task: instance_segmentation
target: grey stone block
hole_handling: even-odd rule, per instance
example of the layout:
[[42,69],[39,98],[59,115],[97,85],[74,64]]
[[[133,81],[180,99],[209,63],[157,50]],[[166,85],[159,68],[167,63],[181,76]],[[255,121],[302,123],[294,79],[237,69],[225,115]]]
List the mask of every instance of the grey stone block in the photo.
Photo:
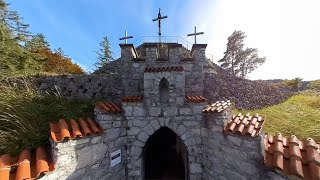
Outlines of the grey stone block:
[[155,131],[159,129],[160,129],[160,125],[158,121],[159,120],[154,119],[156,120],[152,120],[151,123],[150,123]]
[[235,137],[235,136],[230,135],[228,136],[227,137],[228,141],[229,141],[236,146],[240,146],[241,144],[241,139],[239,137]]
[[202,173],[202,168],[201,164],[196,163],[192,163],[191,165],[190,163],[190,173]]
[[182,115],[191,115],[192,113],[191,109],[189,108],[179,108],[179,114]]
[[143,128],[144,132],[146,132],[149,136],[153,134],[154,132],[154,130],[151,124],[149,124]]
[[148,135],[146,132],[143,131],[139,133],[138,138],[140,141],[145,142],[147,141],[149,136]]
[[234,180],[232,179],[242,180],[246,180],[246,178],[238,173],[237,174],[236,170],[234,170],[226,169],[225,173],[226,172],[225,176],[226,174],[227,179]]
[[145,114],[145,109],[141,107],[138,107],[134,106],[133,109],[133,116],[145,116],[146,112]]
[[150,107],[149,109],[149,113],[151,116],[155,116],[158,117],[161,113],[161,108],[159,107]]
[[128,135],[136,135],[141,131],[140,128],[136,127],[131,127],[127,132]]

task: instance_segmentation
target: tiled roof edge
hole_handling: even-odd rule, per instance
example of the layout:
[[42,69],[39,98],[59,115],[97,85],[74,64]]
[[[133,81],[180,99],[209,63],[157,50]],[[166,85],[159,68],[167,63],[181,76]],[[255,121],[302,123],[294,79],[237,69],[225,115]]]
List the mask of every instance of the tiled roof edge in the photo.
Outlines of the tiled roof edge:
[[229,134],[234,134],[247,135],[252,137],[256,137],[259,136],[265,122],[265,120],[266,118],[261,116],[258,114],[252,116],[251,117],[249,113],[244,116],[240,113],[237,113],[239,114],[233,116],[232,118],[227,124],[224,129],[224,133]]
[[204,97],[200,95],[198,96],[187,96],[185,97],[187,102],[191,102],[198,103],[207,102],[207,99]]
[[143,102],[144,96],[142,95],[138,95],[136,96],[127,96],[123,97],[123,102]]
[[171,66],[167,67],[146,67],[144,71],[145,72],[149,72],[147,73],[154,72],[167,72],[176,71],[180,72],[178,71],[182,71],[185,69],[181,66]]
[[[16,179],[37,179],[41,177],[45,174],[54,170],[55,166],[51,159],[48,157],[51,157],[46,151],[45,147],[42,146],[35,149],[35,153],[34,151],[26,150],[24,150],[20,152],[19,156],[13,157],[8,154],[1,155],[0,158],[0,176],[1,180],[7,180],[12,179],[12,176],[15,176]],[[32,156],[32,152],[34,152],[36,157],[35,159],[31,158]],[[31,161],[35,160],[35,163],[31,162]],[[31,166],[31,164],[35,164],[35,166]],[[11,171],[15,169],[17,170],[15,171]]]
[[203,109],[203,113],[213,113],[217,112],[219,113],[227,109],[232,106],[232,102],[231,104],[230,100],[225,100],[227,101],[217,101],[214,103],[209,104]]
[[304,179],[320,179],[320,144],[315,141],[311,138],[307,138],[303,140],[299,140],[296,136],[293,135],[289,138],[283,137],[281,133],[275,135],[266,134],[264,139],[265,153],[265,158],[264,158],[266,166],[273,168],[287,175],[292,176],[298,177]]
[[96,108],[105,113],[111,113],[118,114],[122,113],[122,109],[118,106],[115,104],[111,102],[103,102],[99,101],[101,102],[97,102],[95,105]]
[[63,119],[60,119],[58,123],[50,123],[50,127],[51,137],[52,140],[57,143],[65,141],[71,139],[78,139],[92,135],[101,134],[103,131],[102,127],[96,122],[90,118],[87,118],[87,120],[85,120],[81,118],[77,121],[71,118],[69,122]]

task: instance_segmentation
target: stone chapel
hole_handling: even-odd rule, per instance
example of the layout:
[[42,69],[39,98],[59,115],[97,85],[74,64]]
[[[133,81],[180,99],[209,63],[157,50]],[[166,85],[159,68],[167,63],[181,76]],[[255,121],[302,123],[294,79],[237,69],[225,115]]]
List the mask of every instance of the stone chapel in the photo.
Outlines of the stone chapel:
[[[121,58],[116,61],[123,61],[122,69],[125,73],[121,75],[121,84],[124,88],[124,95],[121,103],[106,101],[97,102],[94,109],[94,119],[66,120],[62,119],[57,123],[50,124],[51,129],[50,146],[49,151],[39,147],[35,152],[23,151],[20,155],[15,172],[11,170],[12,164],[8,166],[10,158],[6,156],[1,156],[0,163],[0,179],[5,180],[14,177],[21,179],[38,178],[52,180],[57,179],[77,179],[81,180],[106,179],[118,180],[125,179],[131,180],[158,179],[218,180],[273,179],[320,179],[320,171],[319,146],[313,139],[299,140],[294,136],[287,138],[279,134],[273,136],[264,134],[263,125],[266,119],[258,115],[243,114],[233,114],[233,103],[227,100],[214,102],[209,102],[203,93],[204,85],[203,80],[204,66],[208,60],[205,55],[206,44],[194,44],[189,54],[183,53],[183,45],[176,43],[167,43],[167,51],[162,53],[158,43],[144,43],[144,57],[138,54],[133,44],[120,44],[121,50]],[[28,158],[34,156],[34,163]]]

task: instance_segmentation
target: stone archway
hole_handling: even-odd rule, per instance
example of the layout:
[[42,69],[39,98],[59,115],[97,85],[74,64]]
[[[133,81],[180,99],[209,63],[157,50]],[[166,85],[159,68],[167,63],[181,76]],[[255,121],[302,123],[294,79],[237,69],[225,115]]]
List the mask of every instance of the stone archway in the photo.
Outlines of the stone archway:
[[188,168],[188,156],[186,147],[178,135],[170,129],[166,127],[162,127],[157,131],[152,135],[151,135],[147,141],[143,150],[144,171],[145,179],[188,179],[188,172],[187,174]]

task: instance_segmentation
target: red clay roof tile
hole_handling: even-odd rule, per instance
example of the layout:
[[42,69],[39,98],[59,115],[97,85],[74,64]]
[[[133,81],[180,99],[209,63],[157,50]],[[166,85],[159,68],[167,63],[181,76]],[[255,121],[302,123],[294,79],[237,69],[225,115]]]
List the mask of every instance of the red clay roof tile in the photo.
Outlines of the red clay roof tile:
[[47,155],[45,149],[43,147],[39,147],[38,149],[37,147],[36,154],[36,176],[38,177],[42,175],[47,172],[49,172],[49,166],[47,160]]
[[278,169],[289,175],[293,175],[305,179],[316,180],[320,180],[320,150],[319,145],[313,139],[309,138],[305,140],[301,141],[295,136],[291,136],[290,138],[284,138],[280,133],[275,136],[270,135],[266,135],[264,140],[265,148],[265,164],[270,167]]
[[44,147],[38,147],[35,152],[34,156],[32,155],[31,151],[27,150],[22,151],[19,156],[19,158],[17,157],[11,157],[10,155],[6,154],[1,156],[0,159],[0,179],[3,180],[15,179],[18,180],[32,179],[36,179],[40,177],[46,173],[53,170],[49,168],[49,166],[53,166],[51,162],[47,157],[47,154]]
[[9,179],[11,167],[10,169],[10,165],[11,166],[13,162],[12,158],[9,154],[5,154],[0,156],[0,175],[1,179],[5,180],[8,179]]
[[61,142],[65,140],[70,139],[80,138],[84,136],[88,136],[92,134],[98,134],[102,132],[103,131],[99,124],[96,123],[96,122],[89,118],[86,121],[81,118],[77,121],[73,119],[70,120],[70,126],[71,124],[70,128],[67,123],[64,119],[62,119],[56,124],[50,123],[51,133],[51,137],[54,142]]
[[79,126],[77,122],[73,119],[71,119],[70,122],[72,130],[72,133],[73,137],[71,138],[82,137],[82,134],[79,128]]
[[186,100],[189,102],[197,102],[195,103],[205,102],[208,100],[202,96],[186,96]]
[[31,152],[28,150],[23,150],[20,154],[19,158],[17,171],[16,174],[16,179],[19,180],[30,179],[31,177],[30,160],[31,162]]
[[118,106],[113,103],[105,102],[97,102],[95,106],[97,108],[106,113],[111,113],[120,114],[122,111],[122,109]]
[[244,135],[249,135],[253,137],[258,136],[260,132],[265,121],[263,117],[262,117],[257,114],[254,116],[250,116],[249,112],[248,114],[244,116],[240,113],[236,116],[233,116],[231,120],[229,122],[225,127],[224,132],[227,133],[238,133]]
[[146,67],[144,72],[163,72],[178,71],[182,71],[184,70],[182,66],[173,66],[169,67]]
[[123,102],[143,102],[143,100],[144,96],[140,95],[136,96],[126,96],[123,98]]
[[228,101],[218,101],[212,104],[207,105],[204,109],[203,112],[206,113],[221,112],[226,109],[232,105],[230,101],[231,100],[226,100]]
[[87,123],[81,118],[79,119],[79,123],[80,125],[82,130],[82,134],[85,136],[89,136],[91,134],[91,130],[89,128]]

